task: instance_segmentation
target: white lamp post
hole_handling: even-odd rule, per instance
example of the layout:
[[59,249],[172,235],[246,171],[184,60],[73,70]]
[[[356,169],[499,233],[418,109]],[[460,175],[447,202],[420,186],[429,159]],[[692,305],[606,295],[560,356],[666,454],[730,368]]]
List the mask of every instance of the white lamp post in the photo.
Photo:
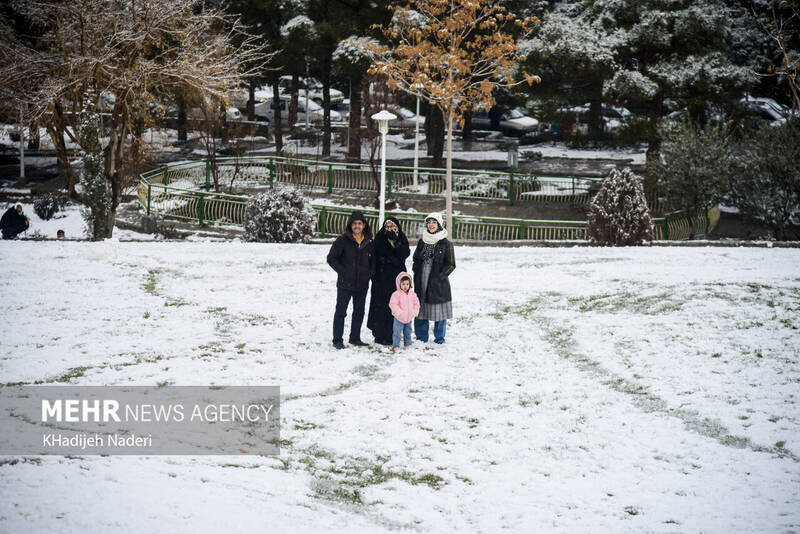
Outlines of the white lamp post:
[[386,137],[389,127],[388,125],[389,121],[398,118],[394,115],[386,110],[382,110],[370,117],[378,122],[378,128],[382,138],[381,163],[381,172],[378,225],[383,224],[385,212],[386,166]]

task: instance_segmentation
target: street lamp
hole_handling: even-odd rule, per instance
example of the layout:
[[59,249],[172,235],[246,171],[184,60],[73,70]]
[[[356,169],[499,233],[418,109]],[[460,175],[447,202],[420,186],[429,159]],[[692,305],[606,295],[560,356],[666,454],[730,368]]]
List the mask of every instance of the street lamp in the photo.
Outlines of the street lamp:
[[381,175],[380,188],[378,225],[382,225],[384,220],[385,210],[386,154],[386,137],[389,128],[388,125],[389,121],[398,118],[393,114],[384,109],[370,117],[378,122],[378,129],[382,137],[381,164]]

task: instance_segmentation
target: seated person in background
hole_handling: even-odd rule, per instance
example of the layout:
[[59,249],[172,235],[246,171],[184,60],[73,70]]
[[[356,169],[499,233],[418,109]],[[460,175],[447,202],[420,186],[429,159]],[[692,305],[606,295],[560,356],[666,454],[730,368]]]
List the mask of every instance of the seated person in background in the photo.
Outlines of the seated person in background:
[[22,205],[17,203],[16,207],[9,208],[0,219],[0,229],[3,239],[16,239],[18,235],[28,229],[29,225],[29,220],[22,212]]

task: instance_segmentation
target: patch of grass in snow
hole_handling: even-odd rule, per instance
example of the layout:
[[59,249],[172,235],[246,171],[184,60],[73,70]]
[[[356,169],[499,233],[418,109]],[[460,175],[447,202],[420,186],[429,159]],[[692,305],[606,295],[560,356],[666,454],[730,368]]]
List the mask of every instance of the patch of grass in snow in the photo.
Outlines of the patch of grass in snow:
[[157,296],[157,288],[160,277],[162,273],[162,269],[150,269],[145,276],[145,280],[142,285],[142,289],[147,293],[151,295]]
[[338,457],[316,445],[304,451],[307,453],[296,461],[316,479],[311,483],[316,497],[355,504],[365,504],[362,497],[363,490],[371,486],[383,484],[393,479],[400,480],[412,485],[426,485],[438,491],[445,482],[441,476],[431,473],[416,473],[405,470],[396,470],[385,468],[390,457],[377,455],[374,459],[362,457]]
[[373,365],[360,365],[351,370],[355,373],[361,376],[366,378],[373,377],[380,369],[380,367]]
[[179,298],[173,298],[169,297],[164,303],[164,307],[178,307],[185,306],[190,304],[189,302],[183,299]]
[[571,297],[566,300],[580,312],[632,312],[647,315],[659,315],[663,313],[680,310],[686,302],[674,300],[674,293],[666,292],[655,295],[638,295],[629,291],[595,294],[587,297]]
[[306,422],[301,420],[302,421],[300,421],[294,425],[294,429],[297,430],[310,430],[318,428],[318,425],[314,423],[310,422]]
[[633,506],[626,506],[623,511],[629,515],[634,516],[641,514],[640,510],[637,507]]
[[542,402],[538,397],[525,394],[519,395],[519,405],[523,407],[527,407],[531,405],[537,406]]
[[84,376],[86,371],[92,368],[91,366],[79,366],[68,369],[65,373],[51,380],[57,382],[70,382],[72,379],[77,378]]
[[234,468],[253,469],[257,469],[261,467],[259,464],[248,464],[228,463],[219,464],[219,467],[226,468]]
[[31,457],[24,457],[20,458],[8,458],[0,459],[0,466],[9,465],[15,465],[21,463],[29,463],[35,465],[41,465],[41,458]]

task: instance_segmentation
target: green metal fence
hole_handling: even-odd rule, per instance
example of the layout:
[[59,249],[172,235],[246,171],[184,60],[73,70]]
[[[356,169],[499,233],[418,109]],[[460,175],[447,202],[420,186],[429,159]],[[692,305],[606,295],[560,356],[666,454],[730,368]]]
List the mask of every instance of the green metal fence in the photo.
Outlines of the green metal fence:
[[[247,196],[210,192],[211,170],[208,161],[192,161],[156,169],[141,175],[137,193],[139,201],[148,215],[156,213],[162,216],[202,224],[211,223],[244,225]],[[301,187],[376,191],[376,186],[371,173],[362,166],[339,163],[313,163],[269,157],[228,159],[218,160],[219,180],[224,183],[235,179],[238,183],[272,185],[276,182],[291,183]],[[483,171],[458,171],[461,178],[460,194],[475,198],[541,199],[569,197],[571,202],[589,202],[598,180],[577,178],[555,179],[529,178],[518,181],[514,174]],[[455,216],[450,234],[454,239],[495,241],[506,240],[585,240],[586,221],[529,220],[523,219]],[[444,180],[440,170],[421,169],[414,186],[412,170],[394,166],[389,174],[389,190],[421,194],[441,194]],[[691,218],[681,212],[654,219],[656,240],[679,240],[692,238]],[[322,238],[343,233],[352,209],[320,205],[313,205],[319,215],[316,230]],[[706,210],[695,217],[694,234],[708,233],[717,227],[720,216],[719,207]],[[387,212],[397,217],[409,231],[408,235],[418,235],[424,222],[424,215],[419,213]],[[377,227],[378,211],[362,210],[372,226]]]
[[[325,162],[265,156],[217,158],[215,164],[220,184],[235,183],[241,185],[272,185],[276,182],[293,184],[299,187],[330,192],[337,190],[378,191],[378,169],[368,165],[337,162]],[[504,200],[509,202],[528,201],[588,204],[601,183],[602,179],[573,177],[544,177],[526,173],[461,169],[453,169],[453,198]],[[438,196],[443,195],[445,188],[445,169],[418,168],[415,176],[414,168],[391,166],[387,168],[387,196],[397,193]],[[211,163],[206,160],[169,165],[141,175],[141,184],[156,183],[188,189],[203,187],[208,190],[211,183]]]

